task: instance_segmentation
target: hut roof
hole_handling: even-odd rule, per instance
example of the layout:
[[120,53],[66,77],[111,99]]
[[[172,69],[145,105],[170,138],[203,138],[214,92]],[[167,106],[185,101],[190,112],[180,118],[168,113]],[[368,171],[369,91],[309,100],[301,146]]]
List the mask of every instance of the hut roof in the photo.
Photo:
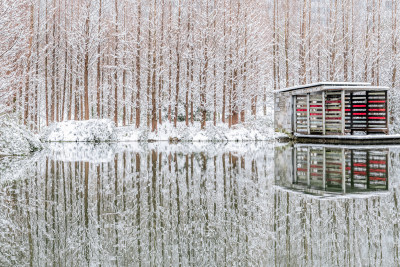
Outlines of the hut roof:
[[[308,84],[304,85],[296,86],[285,88],[279,90],[275,90],[274,93],[279,93],[293,91],[301,89],[313,89],[313,91],[318,91],[337,90],[341,90],[346,89],[344,90],[365,91],[384,91],[389,90],[389,87],[379,86],[372,86],[371,83],[353,82],[320,82],[316,83]],[[316,87],[321,87],[319,88]]]

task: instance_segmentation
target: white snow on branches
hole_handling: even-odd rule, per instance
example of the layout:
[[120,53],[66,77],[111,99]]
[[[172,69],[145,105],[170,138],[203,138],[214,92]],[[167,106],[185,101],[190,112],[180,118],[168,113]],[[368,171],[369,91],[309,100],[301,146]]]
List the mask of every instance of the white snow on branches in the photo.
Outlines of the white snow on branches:
[[9,155],[27,155],[42,148],[42,144],[36,136],[23,127],[13,122],[12,120],[4,118],[0,118],[0,156]]

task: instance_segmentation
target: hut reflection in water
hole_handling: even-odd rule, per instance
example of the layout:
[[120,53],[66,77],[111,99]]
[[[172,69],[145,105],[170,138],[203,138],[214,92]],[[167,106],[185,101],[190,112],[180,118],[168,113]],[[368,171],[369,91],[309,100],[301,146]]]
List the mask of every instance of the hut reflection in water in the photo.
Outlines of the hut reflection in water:
[[[290,173],[286,172],[285,175],[280,175],[279,155],[275,156],[278,160],[276,167],[276,180],[277,184],[288,188],[305,191],[309,193],[322,194],[327,192],[344,194],[347,193],[358,193],[371,191],[388,190],[388,155],[389,149],[382,147],[355,147],[343,146],[317,145],[295,144],[290,154],[285,155],[291,159],[290,161],[292,166]],[[278,150],[274,153],[287,153],[287,151]]]

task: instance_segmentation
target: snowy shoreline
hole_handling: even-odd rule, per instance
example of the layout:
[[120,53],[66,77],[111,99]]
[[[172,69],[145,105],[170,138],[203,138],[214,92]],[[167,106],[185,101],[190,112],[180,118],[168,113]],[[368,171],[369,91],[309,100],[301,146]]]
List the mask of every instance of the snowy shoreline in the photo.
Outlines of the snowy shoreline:
[[126,126],[116,127],[113,121],[106,119],[93,119],[86,121],[68,121],[55,123],[45,129],[40,136],[41,142],[133,142],[137,141],[144,142],[168,141],[173,143],[178,142],[228,142],[233,141],[237,142],[242,141],[272,141],[276,137],[270,120],[256,120],[236,125],[230,128],[225,124],[217,124],[215,127],[210,121],[204,130],[200,130],[200,125],[198,121],[187,127],[184,122],[179,122],[176,128],[170,123],[165,123],[159,126],[156,132],[150,132],[146,127],[136,128],[133,126]]
[[212,122],[207,122],[206,128],[201,131],[199,121],[186,127],[185,122],[178,122],[177,127],[172,124],[167,122],[159,126],[156,132],[149,131],[146,127],[136,128],[132,125],[116,127],[113,121],[106,119],[95,119],[84,121],[67,121],[55,123],[46,128],[38,135],[33,134],[23,126],[19,125],[13,120],[4,118],[0,120],[0,156],[20,156],[29,155],[36,151],[43,149],[45,143],[74,143],[78,142],[87,143],[114,143],[145,142],[149,143],[158,142],[181,143],[217,143],[240,142],[270,142],[283,137],[283,134],[275,133],[272,124],[271,120],[265,118],[251,121],[233,126],[230,128],[225,124],[221,123],[214,126]]

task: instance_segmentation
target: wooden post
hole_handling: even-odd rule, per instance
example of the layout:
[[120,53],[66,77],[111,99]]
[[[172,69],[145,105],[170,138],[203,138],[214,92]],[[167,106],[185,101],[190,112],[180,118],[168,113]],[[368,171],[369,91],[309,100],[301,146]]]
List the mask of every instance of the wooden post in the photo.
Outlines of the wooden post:
[[349,105],[350,103],[349,107],[350,105],[350,126],[351,136],[353,133],[353,94],[351,91],[350,96],[350,100]]
[[345,150],[346,149],[342,148],[342,191],[345,195],[346,191],[346,167],[345,162],[346,164],[345,157]]
[[293,167],[292,174],[293,174],[292,177],[292,184],[294,184],[297,179],[296,177],[297,175],[296,153],[296,149],[294,146],[292,152],[291,150],[292,158],[292,165],[293,163],[292,169]]
[[341,93],[341,121],[342,125],[341,125],[342,127],[341,132],[343,136],[345,133],[345,90],[342,90]]
[[310,180],[310,159],[311,151],[310,153],[311,147],[308,147],[307,152],[307,187],[309,188],[311,187]]
[[306,99],[307,103],[307,132],[309,136],[310,133],[310,102],[309,104],[310,98],[310,93],[307,93],[307,101]]
[[[386,159],[386,185],[385,189],[388,190],[389,176],[389,159],[388,154],[385,155]],[[389,154],[389,151],[388,152]]]
[[[326,133],[325,120],[325,103],[326,99],[325,92],[324,90],[322,93],[322,113],[323,119],[322,123],[323,131],[323,135],[327,134]],[[325,149],[324,150],[325,152]]]
[[370,92],[366,91],[366,133],[368,136],[369,124],[369,93]]
[[293,126],[292,131],[293,133],[297,132],[297,104],[296,99],[297,101],[297,96],[293,96],[293,101],[292,99],[293,106],[292,125]]
[[298,148],[294,147],[294,155],[293,159],[294,167],[294,176],[293,180],[294,179],[293,183],[297,183],[297,149]]
[[322,169],[323,175],[323,190],[326,190],[326,149],[324,146],[323,151],[323,171]]
[[369,158],[370,158],[369,156],[369,152],[367,149],[366,156],[366,177],[367,185],[367,189],[370,189],[370,173]]
[[389,120],[388,115],[388,102],[387,95],[387,91],[385,91],[385,110],[386,126],[386,134],[389,134],[389,130],[388,123]]
[[351,158],[350,162],[351,166],[351,173],[350,175],[351,179],[351,188],[354,189],[354,154],[352,149],[351,152]]

